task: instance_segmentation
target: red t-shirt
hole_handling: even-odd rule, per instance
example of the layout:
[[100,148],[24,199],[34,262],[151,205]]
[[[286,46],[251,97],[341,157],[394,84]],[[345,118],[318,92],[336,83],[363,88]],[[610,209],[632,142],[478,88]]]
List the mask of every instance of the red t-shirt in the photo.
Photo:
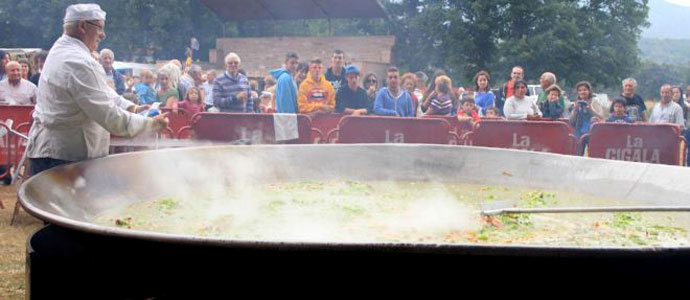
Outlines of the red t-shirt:
[[178,103],[178,107],[183,109],[187,111],[190,115],[193,115],[204,110],[204,104],[197,104],[190,101],[185,100],[183,101]]
[[510,97],[514,94],[514,87],[513,80],[509,80],[507,84],[506,85],[506,90],[505,97],[506,99]]
[[413,103],[413,107],[415,115],[416,115],[418,104],[418,99],[414,93],[409,93],[411,97],[411,99]]
[[[470,114],[474,122],[481,122],[481,119],[478,114],[475,110],[472,110]],[[464,110],[463,109],[460,109],[457,111],[457,115],[460,116],[467,116]]]

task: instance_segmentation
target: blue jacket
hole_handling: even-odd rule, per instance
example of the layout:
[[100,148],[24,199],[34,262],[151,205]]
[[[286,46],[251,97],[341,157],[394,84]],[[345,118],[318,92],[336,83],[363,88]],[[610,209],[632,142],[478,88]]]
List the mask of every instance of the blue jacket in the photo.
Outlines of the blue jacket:
[[389,92],[387,87],[383,87],[378,92],[374,104],[374,113],[377,115],[390,116],[411,117],[415,116],[412,100],[408,92],[403,90],[401,95],[396,100]]
[[276,111],[279,113],[297,113],[298,109],[297,102],[297,86],[288,70],[284,68],[272,70],[269,72],[276,80]]
[[113,69],[113,75],[115,87],[117,94],[122,95],[125,91],[124,77],[121,73],[116,70]]
[[136,85],[135,85],[134,89],[138,97],[138,100],[139,104],[145,105],[147,104],[151,104],[158,101],[156,92],[153,88],[146,84],[142,82],[141,82]]
[[[121,73],[114,69],[112,69],[112,74],[114,86],[116,91],[118,95],[122,95],[125,91],[124,77]],[[107,71],[104,70],[106,74],[107,79],[109,75],[108,75]]]

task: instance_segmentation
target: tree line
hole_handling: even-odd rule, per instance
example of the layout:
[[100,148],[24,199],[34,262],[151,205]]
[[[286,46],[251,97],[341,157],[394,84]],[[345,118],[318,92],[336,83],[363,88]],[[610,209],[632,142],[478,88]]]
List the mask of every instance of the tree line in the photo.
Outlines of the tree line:
[[[208,57],[208,49],[214,48],[216,38],[245,36],[350,35],[371,35],[394,34],[397,41],[394,51],[394,62],[404,70],[433,72],[437,68],[443,69],[456,80],[468,86],[474,74],[482,69],[491,71],[494,86],[508,77],[512,65],[522,65],[530,81],[538,80],[538,75],[548,70],[558,75],[560,85],[572,86],[578,81],[587,80],[600,87],[618,87],[622,79],[635,74],[641,67],[640,55],[637,45],[642,29],[647,26],[648,0],[623,1],[617,0],[412,0],[381,1],[389,15],[387,19],[362,20],[358,19],[269,21],[224,22],[198,0],[95,0],[107,13],[106,39],[101,45],[114,50],[119,59],[125,59],[143,49],[155,49],[158,58],[181,58],[192,34],[201,42],[202,60]],[[49,48],[60,34],[64,10],[74,0],[5,0],[6,4],[0,10],[0,20],[5,20],[0,28],[0,47],[34,47]]]

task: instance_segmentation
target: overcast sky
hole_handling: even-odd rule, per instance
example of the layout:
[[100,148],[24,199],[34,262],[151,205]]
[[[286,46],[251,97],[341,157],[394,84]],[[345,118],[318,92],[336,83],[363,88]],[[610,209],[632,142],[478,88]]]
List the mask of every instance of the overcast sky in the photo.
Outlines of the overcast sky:
[[650,9],[649,16],[650,27],[644,30],[642,36],[645,37],[668,38],[683,39],[690,39],[690,0],[649,0]]

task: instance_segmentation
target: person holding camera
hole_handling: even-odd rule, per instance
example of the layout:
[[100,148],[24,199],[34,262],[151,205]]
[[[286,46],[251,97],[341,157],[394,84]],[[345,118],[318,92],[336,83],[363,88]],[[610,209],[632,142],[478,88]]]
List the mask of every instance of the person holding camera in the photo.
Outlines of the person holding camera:
[[576,84],[577,98],[573,105],[570,108],[570,115],[569,120],[575,131],[574,134],[578,138],[586,133],[588,133],[591,127],[592,123],[604,119],[603,110],[599,101],[594,101],[596,97],[592,91],[591,83],[583,81]]

